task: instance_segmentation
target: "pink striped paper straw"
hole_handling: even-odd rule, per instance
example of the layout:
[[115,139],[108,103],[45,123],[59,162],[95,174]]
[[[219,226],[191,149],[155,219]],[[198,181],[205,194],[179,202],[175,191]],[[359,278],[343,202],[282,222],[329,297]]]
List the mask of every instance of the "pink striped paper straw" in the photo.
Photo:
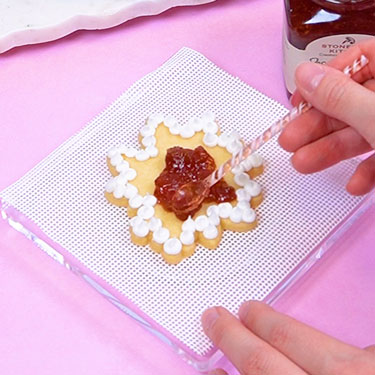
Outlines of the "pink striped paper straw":
[[[210,187],[220,180],[224,175],[242,162],[250,155],[259,149],[261,146],[283,130],[287,124],[309,110],[313,106],[309,103],[305,102],[301,102],[298,106],[291,109],[289,113],[275,123],[262,134],[253,140],[246,146],[241,149],[238,153],[233,155],[232,158],[227,161],[223,164],[214,172],[205,179],[203,183]],[[352,64],[345,67],[343,71],[346,75],[351,76],[366,66],[369,61],[363,54],[360,58],[355,60]]]

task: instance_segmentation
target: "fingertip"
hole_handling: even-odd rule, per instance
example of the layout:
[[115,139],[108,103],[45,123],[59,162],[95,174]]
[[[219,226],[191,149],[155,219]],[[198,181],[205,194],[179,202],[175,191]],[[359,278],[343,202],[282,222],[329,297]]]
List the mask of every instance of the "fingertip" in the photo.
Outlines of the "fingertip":
[[296,151],[298,146],[300,146],[301,140],[297,131],[296,130],[295,124],[291,123],[292,124],[288,124],[281,134],[280,134],[278,138],[278,142],[281,148],[282,148],[287,152],[294,152]]
[[263,302],[255,300],[245,301],[240,307],[239,310],[239,317],[242,322],[247,322],[250,314],[251,316],[253,312],[256,313],[260,311],[269,310],[267,309],[272,309],[269,305]]
[[285,142],[283,134],[285,133],[282,132],[279,136],[277,140],[280,147],[284,149],[285,151],[284,142]]
[[309,161],[308,156],[306,156],[304,151],[302,150],[298,150],[297,152],[293,154],[290,160],[293,167],[295,169],[300,173],[305,174],[311,173],[311,171],[307,168],[307,164]]
[[348,193],[354,196],[361,196],[366,194],[370,191],[371,191],[372,187],[369,183],[367,177],[361,174],[362,173],[355,172],[355,173],[349,180],[346,186],[346,189]]
[[310,97],[318,87],[321,81],[326,74],[326,70],[324,66],[319,64],[308,62],[303,62],[297,66],[295,73],[295,81],[299,91],[305,96],[307,95],[307,99],[310,99]]
[[295,106],[294,101],[295,103],[295,96],[296,92],[295,92],[290,96],[289,101],[289,103],[294,106]]
[[239,313],[238,314],[241,321],[245,321],[250,309],[251,301],[244,301],[246,302],[242,303],[239,309]]
[[367,194],[373,189],[375,188],[375,153],[374,153],[359,164],[354,173],[350,179],[346,187],[347,190],[350,194],[358,196]]
[[205,334],[209,336],[212,329],[219,316],[219,309],[216,307],[211,307],[213,308],[206,309],[203,313],[201,317],[201,321],[203,329],[205,333]]
[[349,180],[346,186],[346,191],[350,194],[354,196],[357,196],[358,194],[358,185],[355,180],[355,179],[352,178],[355,176],[352,176]]
[[278,139],[278,143],[285,151],[285,136],[284,134],[285,130],[279,135]]
[[296,106],[300,104],[303,99],[302,95],[301,94],[297,89],[291,96],[289,100],[290,104],[295,107]]

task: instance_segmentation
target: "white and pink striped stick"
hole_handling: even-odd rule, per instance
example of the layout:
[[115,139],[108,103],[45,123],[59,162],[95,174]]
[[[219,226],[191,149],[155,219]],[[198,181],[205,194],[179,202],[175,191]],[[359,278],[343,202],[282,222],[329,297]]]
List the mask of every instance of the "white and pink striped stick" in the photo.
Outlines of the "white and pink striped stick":
[[[233,157],[223,164],[203,181],[202,181],[205,186],[210,187],[220,180],[226,173],[238,165],[250,155],[260,148],[261,146],[283,130],[287,124],[309,110],[313,106],[309,103],[305,102],[301,102],[298,106],[291,109],[291,111],[282,118],[276,122],[261,135],[244,147],[236,154]],[[363,54],[361,57],[345,68],[343,71],[346,75],[351,76],[366,66],[369,61]]]

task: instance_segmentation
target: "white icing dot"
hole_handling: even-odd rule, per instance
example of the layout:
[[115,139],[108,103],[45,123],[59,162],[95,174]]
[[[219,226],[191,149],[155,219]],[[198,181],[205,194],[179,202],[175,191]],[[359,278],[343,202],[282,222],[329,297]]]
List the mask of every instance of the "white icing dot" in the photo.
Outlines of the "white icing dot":
[[126,189],[124,194],[126,198],[130,200],[131,199],[135,196],[137,195],[138,191],[137,187],[134,185],[129,183],[129,184],[126,185]]
[[210,206],[209,206],[206,211],[208,216],[212,215],[213,214],[217,214],[218,216],[219,212],[219,208],[218,205],[214,204]]
[[166,254],[172,255],[176,255],[180,253],[182,249],[182,244],[179,239],[175,238],[170,238],[165,242],[163,247]]
[[149,146],[154,146],[156,144],[156,140],[155,136],[151,135],[153,136],[147,136],[143,138],[141,144],[142,142],[143,146],[147,148]]
[[189,218],[183,222],[182,227],[182,231],[189,231],[194,232],[196,228],[195,222],[189,215]]
[[250,155],[250,157],[253,167],[260,167],[263,163],[263,158],[258,154],[254,154]]
[[224,218],[229,218],[231,213],[233,209],[232,205],[228,202],[224,202],[226,203],[221,203],[218,205],[219,211],[219,215],[220,217],[226,219]]
[[159,227],[153,234],[153,239],[156,243],[163,244],[169,239],[170,235],[170,233],[168,229],[163,227]]
[[154,146],[149,146],[147,147],[146,147],[145,151],[147,152],[150,157],[152,157],[152,158],[157,156],[159,152],[157,148]]
[[123,174],[121,174],[117,176],[114,179],[114,180],[116,184],[116,186],[119,185],[124,185],[124,186],[126,185],[128,180],[127,181],[127,177]]
[[135,179],[137,175],[137,173],[135,169],[131,168],[130,168],[125,172],[124,176],[128,179],[126,180],[131,181]]
[[190,138],[194,136],[195,132],[193,128],[187,125],[180,128],[180,134],[182,138]]
[[148,117],[148,121],[149,120],[153,122],[156,122],[158,124],[162,123],[164,120],[164,115],[161,113],[155,113],[157,114],[152,114]]
[[229,134],[230,139],[233,140],[240,140],[241,138],[241,137],[240,133],[236,130],[232,130]]
[[111,159],[113,157],[118,153],[119,153],[119,151],[117,147],[112,147],[112,148],[108,150],[107,155],[107,157]]
[[239,201],[237,204],[237,206],[243,210],[249,209],[250,207],[250,202],[245,200],[241,200],[243,201]]
[[147,236],[149,232],[149,226],[147,222],[143,220],[142,221],[138,223],[132,227],[133,233],[137,236],[142,238]]
[[241,222],[242,218],[242,212],[241,208],[237,207],[234,207],[230,215],[230,220],[235,223],[237,223]]
[[242,164],[242,163],[236,166],[237,167],[232,168],[232,173],[236,175],[237,174],[243,173],[245,170],[245,169]]
[[146,122],[146,125],[156,129],[157,128],[159,124],[157,120],[148,118]]
[[125,193],[126,187],[123,185],[117,185],[114,190],[113,194],[116,199],[119,199],[123,197]]
[[242,211],[242,221],[243,221],[247,223],[253,223],[256,219],[256,214],[254,210],[250,208],[248,208]]
[[203,143],[209,147],[215,147],[217,145],[218,141],[218,136],[216,134],[210,133],[206,133],[203,138]]
[[133,147],[128,147],[126,151],[125,152],[126,157],[132,158],[135,157],[136,153],[137,155],[137,150]]
[[244,160],[241,164],[243,167],[245,171],[247,171],[251,170],[253,166],[252,162],[251,155],[249,157]]
[[155,127],[147,125],[143,127],[142,127],[140,131],[141,136],[145,138],[149,137],[154,136],[155,132]]
[[202,119],[203,120],[207,122],[211,122],[215,121],[216,116],[215,115],[214,113],[210,111],[207,111],[203,113],[201,117]]
[[240,186],[245,186],[247,182],[251,181],[250,180],[249,175],[246,173],[235,174],[234,179],[235,183]]
[[202,131],[203,125],[203,123],[199,117],[194,117],[190,119],[189,118],[188,125],[190,127],[192,127],[195,132],[199,132]]
[[251,198],[250,194],[246,189],[242,188],[243,189],[237,189],[236,192],[237,200],[239,201],[246,200],[244,201],[249,201]]
[[218,141],[218,145],[221,147],[226,147],[229,141],[231,141],[231,140],[228,134],[226,133],[222,133],[219,137]]
[[139,217],[138,216],[134,216],[134,217],[130,219],[130,225],[132,228],[139,225],[141,223],[142,223],[143,220]]
[[137,152],[136,156],[135,156],[138,161],[145,161],[149,159],[149,155],[145,150],[141,150]]
[[209,221],[207,216],[205,215],[199,215],[195,220],[195,222],[196,230],[201,232],[206,228],[209,226]]
[[154,232],[160,228],[162,227],[162,223],[161,219],[157,218],[155,216],[151,218],[149,222],[150,229],[153,233]]
[[261,188],[260,184],[255,181],[251,180],[250,180],[246,183],[245,188],[246,192],[252,197],[258,196],[261,192]]
[[116,167],[117,165],[121,164],[124,159],[123,158],[120,153],[115,154],[111,159],[110,157],[110,163],[114,166]]
[[112,178],[106,183],[105,188],[106,192],[111,193],[113,192],[116,186],[116,183],[114,179]]
[[203,236],[207,239],[211,240],[217,238],[217,237],[219,233],[217,227],[212,224],[211,224],[206,228],[205,228],[203,232]]
[[157,202],[157,198],[154,195],[148,194],[144,197],[143,202],[143,204],[147,206],[155,206]]
[[233,141],[229,141],[227,144],[226,149],[229,153],[233,153],[232,152],[236,146],[235,145],[237,141],[235,140],[231,140]]
[[203,129],[204,133],[211,133],[216,134],[218,130],[218,126],[217,123],[213,122],[209,121],[211,122],[208,122],[203,125]]
[[129,163],[125,160],[123,160],[122,163],[118,164],[116,167],[117,172],[121,173],[126,172],[129,168]]
[[126,150],[127,150],[128,146],[121,144],[123,145],[118,146],[118,147],[117,149],[120,154],[125,154]]
[[182,231],[180,235],[180,240],[182,244],[187,246],[192,245],[195,241],[195,239],[194,232],[188,231]]
[[169,128],[172,127],[176,125],[178,125],[178,123],[177,119],[172,116],[167,116],[164,120],[164,122],[163,120],[165,126]]
[[233,154],[235,154],[239,152],[242,148],[243,147],[242,143],[238,140],[231,141],[233,142],[228,143],[227,148],[226,146],[227,151]]
[[150,219],[154,216],[155,212],[154,208],[151,206],[142,206],[138,209],[137,214],[138,216],[145,220],[149,220]]
[[181,126],[177,124],[172,126],[169,129],[170,133],[173,135],[179,135],[181,130]]
[[134,209],[137,209],[142,205],[143,201],[143,197],[141,195],[137,194],[136,193],[129,201],[129,206]]
[[209,218],[209,222],[213,225],[216,226],[220,224],[220,218],[218,213],[211,213],[208,218]]

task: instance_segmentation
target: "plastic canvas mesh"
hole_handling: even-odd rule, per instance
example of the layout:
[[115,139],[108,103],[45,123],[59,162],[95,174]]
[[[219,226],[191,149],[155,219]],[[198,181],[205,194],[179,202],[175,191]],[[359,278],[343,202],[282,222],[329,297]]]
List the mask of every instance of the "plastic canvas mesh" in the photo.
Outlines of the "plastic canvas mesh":
[[46,235],[59,244],[92,271],[133,302],[143,311],[198,355],[204,355],[212,346],[200,327],[200,315],[208,306],[223,305],[235,314],[241,302],[247,299],[264,299],[293,269],[359,202],[358,198],[350,197],[342,186],[354,168],[350,161],[318,174],[303,177],[290,167],[289,157],[273,140],[259,151],[266,159],[265,172],[259,179],[265,193],[265,200],[258,209],[259,225],[255,230],[248,233],[225,232],[220,246],[214,252],[198,247],[195,255],[176,266],[167,265],[160,256],[146,247],[137,247],[130,242],[126,209],[108,204],[104,197],[104,187],[110,175],[105,162],[106,151],[114,145],[123,144],[137,145],[137,135],[147,116],[153,113],[173,114],[181,123],[208,110],[215,112],[223,130],[238,129],[245,140],[250,140],[286,112],[285,108],[217,67],[198,52],[184,48],[160,68],[137,82],[107,109],[17,182],[1,193],[2,199],[20,211],[37,224]]

